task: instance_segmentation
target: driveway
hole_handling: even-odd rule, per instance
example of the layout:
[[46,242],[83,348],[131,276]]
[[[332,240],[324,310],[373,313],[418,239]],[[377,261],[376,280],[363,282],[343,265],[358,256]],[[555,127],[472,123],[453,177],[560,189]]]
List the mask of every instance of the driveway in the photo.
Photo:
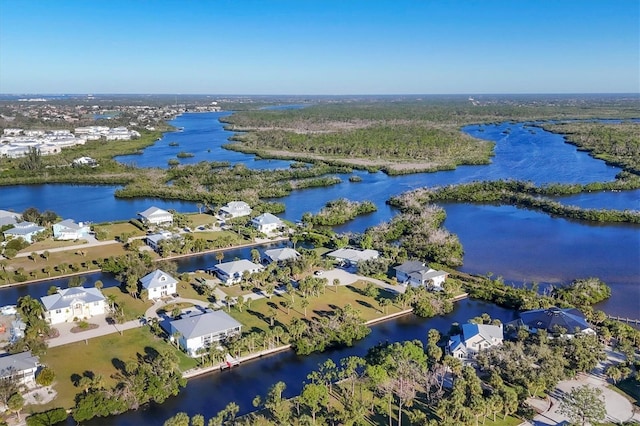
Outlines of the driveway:
[[59,337],[54,338],[47,340],[48,347],[54,347],[81,341],[85,341],[93,338],[115,333],[119,333],[125,330],[141,327],[144,324],[139,320],[130,321],[120,324],[109,324],[106,320],[107,315],[97,315],[86,321],[99,327],[92,329],[83,331],[76,333],[72,333],[71,329],[77,325],[76,323],[62,323],[53,325],[59,332]]
[[334,279],[338,279],[340,281],[340,285],[348,285],[360,280],[361,280],[373,283],[387,290],[392,293],[404,293],[406,289],[406,286],[400,285],[392,285],[383,281],[376,279],[358,275],[339,268],[336,268],[324,271],[321,276],[321,278],[327,278],[329,285],[333,284]]

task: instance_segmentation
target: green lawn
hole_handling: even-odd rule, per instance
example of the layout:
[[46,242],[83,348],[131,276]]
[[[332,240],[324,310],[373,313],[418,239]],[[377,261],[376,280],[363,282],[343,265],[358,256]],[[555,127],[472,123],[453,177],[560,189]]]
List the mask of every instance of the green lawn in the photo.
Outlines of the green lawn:
[[106,297],[112,294],[115,298],[116,304],[124,309],[125,319],[127,321],[139,318],[144,315],[147,309],[152,306],[152,302],[148,301],[146,302],[139,298],[134,298],[127,293],[123,292],[120,287],[112,287],[101,290]]
[[620,391],[623,393],[630,399],[635,406],[640,406],[640,381],[639,381],[633,377],[631,377],[617,383],[612,389]]
[[203,225],[209,225],[216,222],[216,218],[209,214],[199,213],[195,213],[193,214],[187,214],[188,219],[191,221],[193,228]]
[[88,340],[88,344],[80,342],[48,349],[45,355],[41,356],[41,362],[53,369],[56,375],[56,383],[54,387],[58,394],[56,399],[45,406],[38,406],[38,411],[54,407],[61,407],[70,408],[74,406],[74,398],[79,390],[73,385],[72,376],[81,375],[86,371],[102,375],[106,386],[112,386],[117,383],[111,376],[119,371],[115,366],[121,361],[135,360],[139,355],[144,355],[146,348],[157,350],[164,348],[170,348],[176,351],[180,360],[180,367],[183,371],[196,366],[197,362],[176,349],[168,343],[152,335],[146,327],[135,329],[124,331],[123,336],[117,333]]
[[112,239],[124,233],[128,233],[132,236],[142,236],[146,233],[137,227],[128,222],[121,222],[119,223],[112,223],[97,225],[94,226],[94,231],[98,232],[100,230],[106,231],[108,238]]

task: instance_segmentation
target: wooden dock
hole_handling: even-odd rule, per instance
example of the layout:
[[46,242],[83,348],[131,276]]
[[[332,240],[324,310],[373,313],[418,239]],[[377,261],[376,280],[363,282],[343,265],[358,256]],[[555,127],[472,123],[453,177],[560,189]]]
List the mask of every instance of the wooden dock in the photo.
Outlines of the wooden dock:
[[608,315],[608,318],[614,320],[615,320],[629,324],[631,324],[640,325],[640,319],[627,318],[623,317]]

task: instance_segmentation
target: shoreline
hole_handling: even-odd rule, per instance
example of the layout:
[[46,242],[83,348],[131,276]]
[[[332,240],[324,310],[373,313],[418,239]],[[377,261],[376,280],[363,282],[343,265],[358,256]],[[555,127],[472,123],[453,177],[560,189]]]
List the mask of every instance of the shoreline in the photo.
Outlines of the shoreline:
[[[225,362],[207,367],[199,367],[183,372],[182,377],[188,379],[215,372],[221,372],[226,369],[230,369],[236,366],[240,366],[243,362],[259,359],[266,356],[285,351],[290,350],[292,345],[288,344],[252,353],[235,359],[235,363],[231,365]],[[408,315],[413,313],[413,308],[409,308],[395,313],[384,315],[381,317],[369,320],[364,323],[367,326],[376,324]],[[469,297],[468,293],[463,293],[451,299],[454,303]]]

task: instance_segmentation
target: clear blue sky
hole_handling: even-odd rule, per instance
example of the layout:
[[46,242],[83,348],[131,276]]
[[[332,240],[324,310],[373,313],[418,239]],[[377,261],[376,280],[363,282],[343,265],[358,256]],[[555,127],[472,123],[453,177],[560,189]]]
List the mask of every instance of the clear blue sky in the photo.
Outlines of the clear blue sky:
[[0,0],[0,93],[163,93],[240,94],[459,94],[504,93],[640,93],[640,0],[261,0],[101,0],[38,0]]

